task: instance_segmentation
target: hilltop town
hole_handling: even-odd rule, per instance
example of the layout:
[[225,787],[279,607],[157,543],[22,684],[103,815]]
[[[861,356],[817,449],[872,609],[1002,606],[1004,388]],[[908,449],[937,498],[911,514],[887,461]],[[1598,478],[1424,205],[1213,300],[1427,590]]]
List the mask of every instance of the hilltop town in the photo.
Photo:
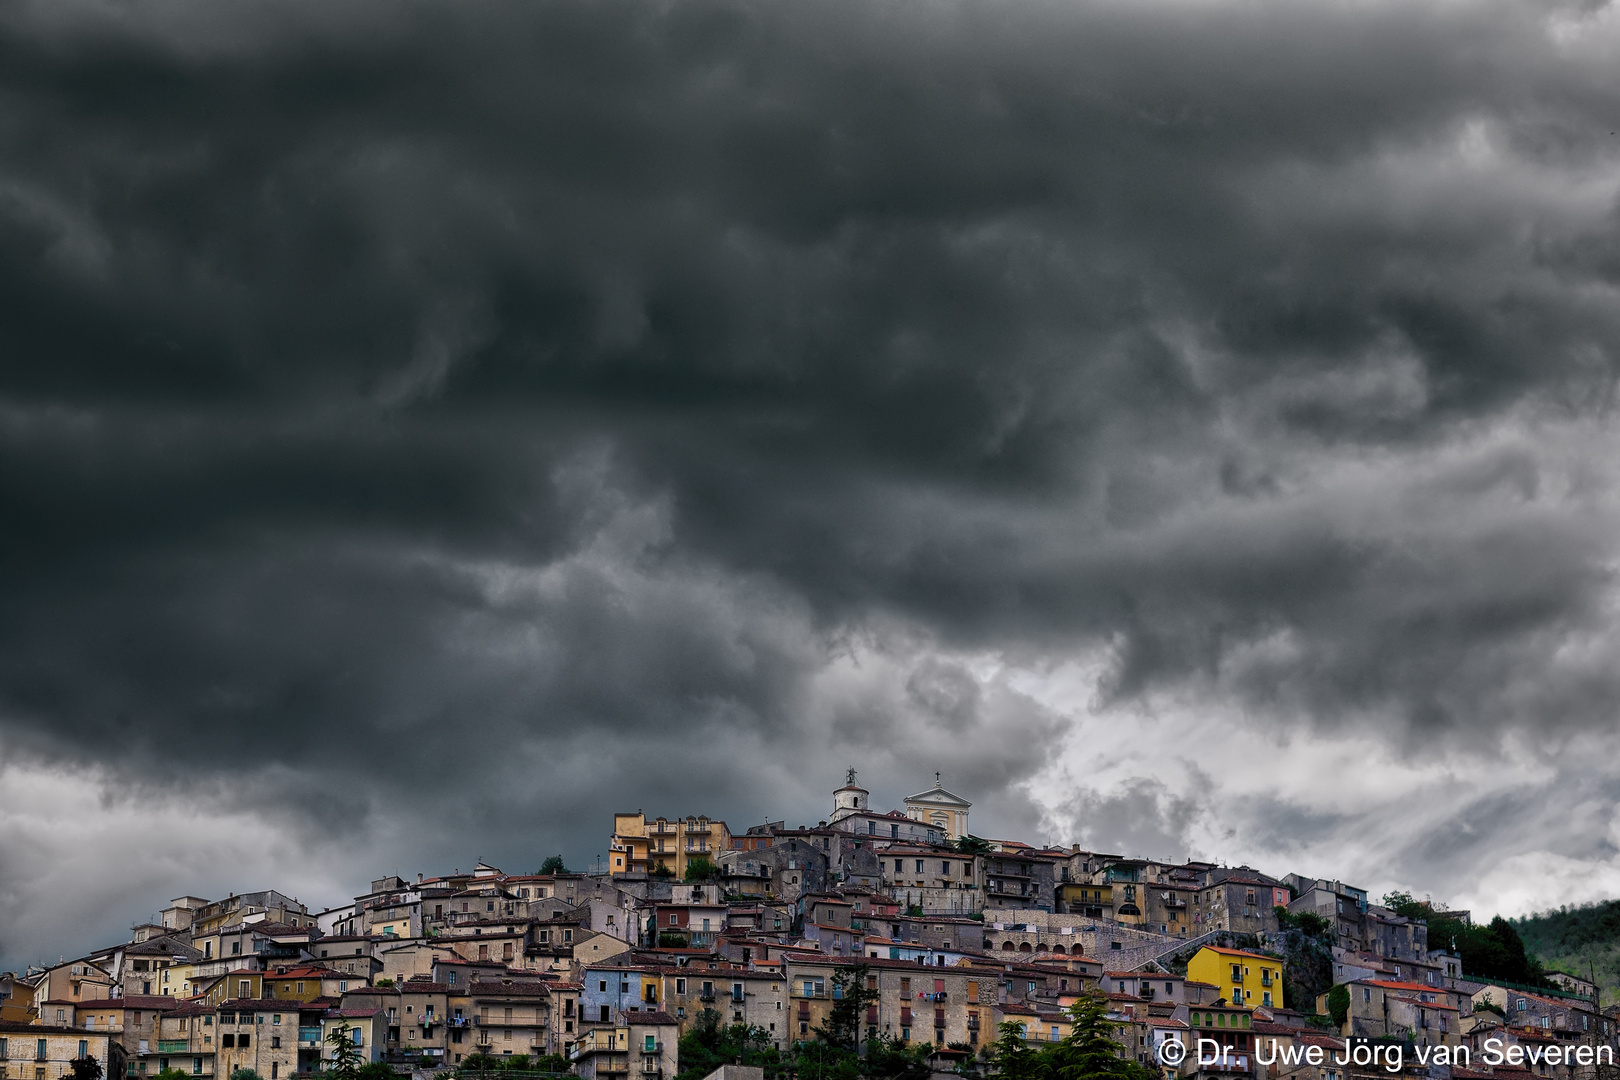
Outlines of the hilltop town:
[[97,946],[70,960],[0,977],[0,1080],[47,1080],[91,1074],[151,1080],[187,1077],[277,1080],[323,1073],[433,1077],[470,1071],[667,1080],[708,1071],[682,1055],[730,1031],[738,1060],[770,1061],[774,1073],[817,1073],[807,1064],[843,1024],[860,1054],[881,1046],[912,1072],[1016,1075],[1008,1039],[1034,1049],[1064,1043],[1083,1000],[1102,1003],[1118,1056],[1158,1076],[1343,1080],[1356,1075],[1578,1080],[1612,1075],[1616,1017],[1591,984],[1569,973],[1533,987],[1467,968],[1452,942],[1430,941],[1430,923],[1469,924],[1469,913],[1377,902],[1349,883],[1197,861],[1179,862],[980,838],[969,829],[970,802],[939,782],[880,812],[851,769],[824,822],[791,828],[773,821],[736,831],[710,817],[615,813],[604,864],[594,873],[568,872],[555,857],[534,874],[479,863],[466,871],[376,879],[351,900],[319,911],[274,889],[217,897],[180,896],[122,943]]

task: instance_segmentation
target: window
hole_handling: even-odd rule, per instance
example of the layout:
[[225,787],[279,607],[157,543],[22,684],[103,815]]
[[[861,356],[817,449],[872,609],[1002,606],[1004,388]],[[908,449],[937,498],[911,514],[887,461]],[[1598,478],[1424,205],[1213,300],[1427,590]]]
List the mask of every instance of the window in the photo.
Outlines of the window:
[[656,1036],[652,1034],[646,1034],[644,1037],[644,1053],[653,1053],[657,1052]]

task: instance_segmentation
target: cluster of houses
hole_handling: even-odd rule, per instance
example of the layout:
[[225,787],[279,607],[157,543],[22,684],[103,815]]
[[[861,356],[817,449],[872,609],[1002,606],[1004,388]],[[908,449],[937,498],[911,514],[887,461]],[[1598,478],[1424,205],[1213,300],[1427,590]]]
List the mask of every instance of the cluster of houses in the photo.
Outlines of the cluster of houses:
[[[58,964],[0,976],[0,1080],[57,1080],[88,1056],[104,1064],[108,1080],[178,1073],[222,1080],[241,1068],[277,1080],[324,1071],[345,1042],[364,1060],[427,1076],[482,1058],[525,1059],[594,1079],[671,1080],[680,1036],[697,1023],[748,1024],[764,1044],[785,1050],[816,1037],[858,963],[867,988],[862,1035],[928,1046],[939,1070],[971,1071],[1008,1021],[1032,1044],[1063,1040],[1078,996],[1102,992],[1124,1053],[1161,1076],[1348,1080],[1355,1076],[1599,1080],[1612,1072],[1616,1019],[1588,982],[1562,975],[1563,990],[1532,989],[1471,977],[1455,955],[1429,946],[1426,925],[1370,902],[1365,891],[1338,881],[976,838],[968,829],[970,803],[936,783],[892,811],[875,812],[851,770],[825,821],[791,828],[774,821],[734,833],[719,819],[615,814],[604,865],[594,873],[512,874],[483,863],[443,875],[379,878],[351,901],[319,911],[273,889],[212,899],[183,895],[124,941]],[[1330,931],[1334,991],[1303,1002],[1288,998],[1280,910],[1319,915]]]

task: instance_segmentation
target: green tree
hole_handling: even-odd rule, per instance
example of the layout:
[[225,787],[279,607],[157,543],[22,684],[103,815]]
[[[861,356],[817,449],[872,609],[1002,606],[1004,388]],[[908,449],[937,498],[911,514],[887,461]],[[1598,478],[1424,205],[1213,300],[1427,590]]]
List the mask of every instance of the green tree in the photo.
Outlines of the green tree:
[[155,1075],[154,1080],[195,1080],[189,1074],[179,1069],[170,1067],[161,1071]]
[[719,876],[719,869],[708,857],[699,855],[688,860],[684,876],[685,882],[705,882]]
[[929,1044],[910,1045],[898,1039],[887,1039],[879,1037],[867,1040],[861,1066],[862,1074],[869,1077],[880,1077],[886,1080],[927,1080],[931,1072],[928,1062]]
[[[721,1015],[713,1009],[705,1009],[696,1016],[692,1025],[678,1042],[677,1080],[700,1080],[722,1064],[740,1064],[763,1067],[768,1077],[775,1078],[781,1075],[783,1067],[782,1055],[771,1045],[771,1035],[765,1029],[741,1024],[724,1027],[720,1025]],[[568,1063],[560,1059],[560,1066],[549,1071],[568,1071]]]
[[347,1025],[343,1025],[334,1028],[325,1040],[331,1049],[330,1065],[327,1072],[335,1080],[358,1080],[362,1060],[360,1052],[353,1039],[353,1033],[358,1030]]
[[244,1067],[238,1067],[229,1074],[229,1080],[264,1080],[255,1070]]
[[87,1055],[80,1058],[72,1059],[69,1063],[73,1080],[102,1080],[103,1074],[103,1068],[101,1064],[94,1056]]
[[1416,900],[1411,893],[1404,891],[1393,891],[1383,895],[1382,902],[1383,906],[1404,917],[1425,920],[1433,913],[1431,902]]
[[1350,1002],[1350,995],[1348,987],[1343,984],[1337,984],[1330,989],[1327,998],[1329,1016],[1335,1027],[1342,1029],[1347,1019]]
[[968,834],[964,834],[951,844],[957,851],[965,854],[978,855],[991,853],[992,847],[990,842],[982,838]]
[[1042,1071],[1056,1080],[1147,1080],[1152,1074],[1137,1063],[1121,1056],[1123,1048],[1115,1037],[1116,1024],[1107,1017],[1107,997],[1092,991],[1079,997],[1068,1010],[1071,1031],[1061,1042],[1040,1054],[1049,1062]]
[[675,876],[674,871],[663,862],[659,862],[656,867],[651,871],[651,877],[662,880],[673,878]]
[[1026,1043],[1026,1024],[1010,1020],[1001,1022],[998,1028],[998,1038],[991,1048],[989,1057],[996,1074],[1002,1080],[1041,1080],[1045,1075],[1038,1055]]
[[540,866],[539,874],[563,874],[568,873],[563,858],[560,854],[547,857]]
[[815,1033],[819,1040],[839,1049],[858,1052],[860,1045],[860,1029],[867,1007],[879,998],[878,991],[868,987],[869,966],[864,963],[839,966],[834,973],[834,1004],[824,1024],[816,1028]]

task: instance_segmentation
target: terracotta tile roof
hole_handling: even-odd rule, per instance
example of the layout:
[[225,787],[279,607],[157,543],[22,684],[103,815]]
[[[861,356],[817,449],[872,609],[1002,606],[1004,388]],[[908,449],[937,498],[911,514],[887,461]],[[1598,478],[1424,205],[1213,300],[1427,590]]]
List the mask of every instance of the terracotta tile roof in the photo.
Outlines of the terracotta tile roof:
[[651,1025],[660,1026],[677,1024],[677,1020],[667,1013],[660,1011],[656,1012],[632,1012],[625,1014],[626,1023],[638,1025]]
[[1282,966],[1283,961],[1279,959],[1252,952],[1211,945],[1205,945],[1200,948],[1224,955],[1241,956]]
[[475,980],[469,985],[468,993],[473,996],[541,996],[549,993],[549,984],[543,980]]

